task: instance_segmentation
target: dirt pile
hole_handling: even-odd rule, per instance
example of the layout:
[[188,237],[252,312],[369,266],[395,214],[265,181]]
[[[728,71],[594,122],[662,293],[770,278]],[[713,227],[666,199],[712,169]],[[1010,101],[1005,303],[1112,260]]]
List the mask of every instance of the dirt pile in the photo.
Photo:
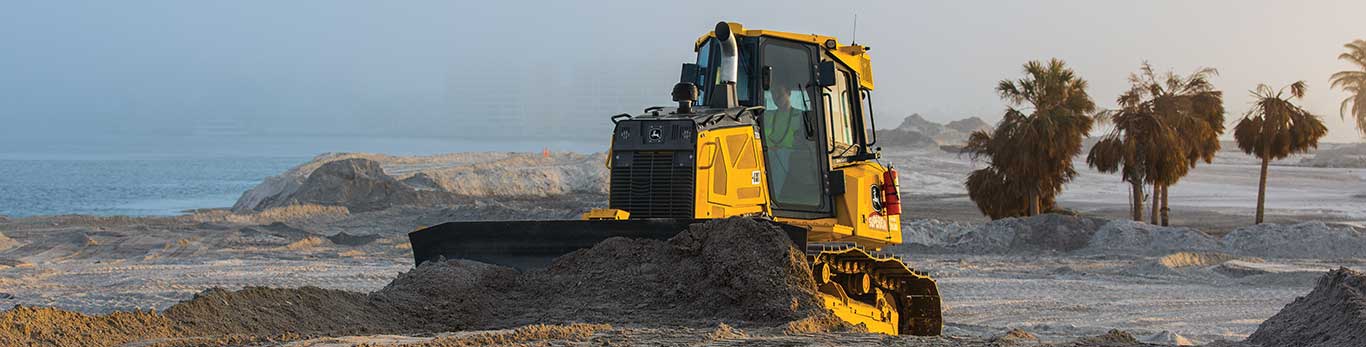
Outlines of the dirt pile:
[[1112,220],[1102,226],[1088,242],[1084,253],[1099,254],[1128,254],[1159,255],[1183,251],[1212,251],[1221,249],[1220,242],[1197,230],[1183,227],[1165,227],[1126,220]]
[[543,287],[561,294],[544,296],[553,300],[545,305],[586,306],[604,319],[619,319],[636,315],[656,316],[662,319],[690,319],[769,323],[787,322],[823,312],[814,291],[815,286],[803,252],[796,249],[782,230],[770,224],[744,218],[733,218],[696,224],[666,242],[650,240],[610,239],[592,248],[574,252],[555,261],[547,271],[538,274],[549,286]]
[[1344,268],[1339,268],[1320,277],[1315,287],[1308,295],[1300,297],[1260,325],[1247,341],[1264,346],[1353,346],[1366,344],[1366,274]]
[[84,346],[97,345],[110,346],[143,339],[175,337],[181,334],[174,322],[159,314],[149,311],[120,312],[99,316],[93,316],[58,309],[17,306],[0,314],[0,346]]
[[1366,258],[1366,233],[1351,226],[1325,223],[1316,221],[1293,224],[1260,224],[1236,229],[1222,239],[1231,252],[1268,257],[1333,259],[1338,258]]
[[1218,252],[1177,252],[1158,258],[1156,262],[1165,267],[1175,269],[1189,267],[1203,267],[1221,265],[1227,262],[1235,260],[1259,263],[1265,261],[1258,258],[1252,258],[1240,257]]
[[366,294],[309,287],[284,289],[280,288],[248,287],[237,291],[210,289],[195,295],[192,299],[172,306],[163,312],[166,317],[181,324],[196,335],[274,335],[286,332],[309,334],[353,333],[357,334],[393,331],[397,326],[388,319],[376,319],[383,312],[370,304]]
[[561,196],[575,193],[605,194],[607,190],[607,171],[603,166],[605,154],[555,153],[545,157],[540,153],[456,153],[430,156],[402,157],[361,153],[324,154],[276,176],[266,178],[262,183],[243,193],[231,210],[237,213],[248,213],[304,202],[314,202],[322,205],[351,207],[350,212],[362,212],[413,203],[445,203],[462,202],[472,197],[523,198]]
[[1002,219],[980,224],[950,222],[926,219],[903,222],[903,244],[887,249],[894,252],[920,252],[986,254],[1006,254],[1050,252],[1079,255],[1112,254],[1162,256],[1179,252],[1219,252],[1246,257],[1339,259],[1348,258],[1366,258],[1366,231],[1349,225],[1308,222],[1293,224],[1263,224],[1239,228],[1221,238],[1216,239],[1198,230],[1185,227],[1166,227],[1125,220],[1107,220],[1095,218],[1054,214],[1045,214],[1031,217]]
[[[614,238],[558,258],[547,269],[522,272],[509,268],[462,260],[427,262],[399,276],[383,289],[367,294],[311,287],[285,288],[248,287],[237,291],[209,289],[160,313],[121,313],[96,318],[50,308],[37,317],[30,308],[7,311],[1,323],[0,336],[31,342],[82,333],[75,339],[122,341],[172,336],[207,337],[318,336],[419,333],[516,327],[531,324],[608,323],[711,327],[721,322],[741,326],[788,326],[791,321],[818,331],[836,331],[849,329],[821,308],[804,254],[795,247],[784,231],[772,224],[743,218],[696,223],[667,241]],[[26,332],[39,324],[51,334]]]
[[334,206],[343,206],[352,212],[361,212],[379,210],[398,205],[447,202],[454,199],[448,195],[429,191],[419,191],[402,183],[385,173],[378,162],[367,159],[355,158],[335,161],[324,164],[312,172],[293,193],[263,202],[259,206],[265,208],[310,204]]
[[[1064,253],[1076,251],[1087,246],[1088,242],[1105,221],[1103,219],[1057,214],[1044,214],[1038,216],[1023,218],[1006,218],[975,226],[961,223],[909,223],[903,225],[903,237],[909,243],[928,242],[920,245],[927,250],[949,252],[984,253],[1028,253],[1053,252]],[[950,239],[945,240],[943,236],[929,235],[946,233]],[[904,248],[892,247],[893,251]]]

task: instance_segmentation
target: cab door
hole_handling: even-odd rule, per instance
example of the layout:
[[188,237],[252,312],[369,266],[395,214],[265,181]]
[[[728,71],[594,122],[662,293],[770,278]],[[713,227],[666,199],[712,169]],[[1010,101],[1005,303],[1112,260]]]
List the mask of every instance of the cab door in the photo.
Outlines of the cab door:
[[805,219],[831,217],[833,212],[827,179],[829,164],[821,109],[822,103],[818,87],[815,82],[815,65],[817,51],[815,46],[778,39],[767,39],[760,43],[761,61],[769,76],[762,94],[765,110],[761,120],[761,125],[770,196],[773,202],[772,208],[775,216]]

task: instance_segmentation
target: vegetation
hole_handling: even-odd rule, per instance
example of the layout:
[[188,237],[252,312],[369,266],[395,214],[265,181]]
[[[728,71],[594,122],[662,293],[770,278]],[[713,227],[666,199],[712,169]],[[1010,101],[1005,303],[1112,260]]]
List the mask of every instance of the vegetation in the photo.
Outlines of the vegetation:
[[1142,89],[1136,82],[1130,90],[1122,94],[1117,101],[1121,109],[1104,112],[1097,116],[1097,120],[1113,122],[1113,129],[1093,146],[1087,157],[1088,165],[1106,173],[1121,172],[1122,180],[1131,184],[1132,190],[1131,214],[1134,221],[1141,221],[1143,216],[1143,187],[1144,183],[1156,186],[1174,181],[1188,167],[1175,130],[1153,111],[1153,102],[1141,100]]
[[[1255,101],[1254,105],[1235,126],[1234,137],[1241,151],[1262,158],[1256,216],[1256,223],[1261,224],[1264,219],[1264,212],[1268,165],[1271,160],[1280,159],[1294,153],[1304,152],[1317,147],[1319,139],[1326,134],[1327,128],[1319,117],[1292,103],[1292,99],[1303,99],[1306,86],[1304,81],[1299,81],[1277,91],[1264,84],[1251,91]],[[1289,95],[1284,94],[1289,89]]]
[[1340,54],[1337,58],[1347,61],[1356,66],[1359,70],[1347,70],[1334,73],[1331,78],[1331,87],[1340,88],[1352,94],[1341,102],[1340,115],[1344,119],[1350,115],[1355,119],[1356,126],[1362,134],[1366,136],[1366,40],[1359,39],[1344,45],[1348,52]]
[[1160,216],[1161,224],[1168,225],[1167,191],[1201,161],[1209,163],[1220,148],[1218,137],[1224,132],[1222,92],[1214,89],[1209,77],[1217,75],[1217,71],[1210,68],[1202,68],[1185,77],[1169,72],[1159,78],[1147,62],[1141,65],[1139,73],[1130,75],[1131,88],[1117,98],[1121,109],[1098,114],[1098,120],[1114,120],[1115,128],[1094,147],[1087,157],[1088,164],[1103,172],[1123,171],[1122,178],[1133,185],[1133,219],[1142,220],[1142,183],[1153,185],[1152,223],[1157,224]]
[[965,182],[970,197],[982,212],[993,219],[1017,216],[1032,216],[1055,208],[1055,197],[1062,191],[1062,186],[1076,176],[1071,159],[1080,152],[1083,138],[1089,133],[1094,120],[1089,116],[1096,106],[1086,92],[1087,84],[1060,60],[1052,59],[1047,62],[1031,61],[1024,65],[1025,77],[1015,81],[1002,79],[995,88],[999,95],[1010,104],[998,126],[990,133],[983,131],[972,132],[963,151],[975,158],[988,157],[988,167],[973,171]]

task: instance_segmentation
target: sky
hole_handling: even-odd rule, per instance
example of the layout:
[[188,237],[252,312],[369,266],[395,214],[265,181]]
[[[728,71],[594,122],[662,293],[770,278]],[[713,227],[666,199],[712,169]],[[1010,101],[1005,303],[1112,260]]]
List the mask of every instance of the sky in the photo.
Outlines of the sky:
[[147,138],[147,145],[172,148],[192,139],[241,136],[395,137],[529,141],[605,138],[610,115],[670,104],[669,93],[681,63],[693,60],[692,43],[722,19],[748,27],[832,35],[849,42],[857,15],[857,42],[872,47],[875,111],[885,127],[914,112],[940,123],[975,115],[995,123],[1006,105],[992,91],[997,80],[1020,77],[1023,62],[1054,57],[1063,59],[1092,84],[1090,92],[1101,107],[1109,107],[1142,61],[1183,74],[1205,66],[1219,69],[1214,85],[1225,91],[1229,125],[1249,107],[1248,91],[1261,82],[1279,86],[1303,79],[1310,85],[1304,106],[1323,117],[1331,130],[1325,141],[1354,143],[1363,139],[1355,128],[1340,119],[1337,107],[1346,94],[1328,88],[1329,74],[1350,67],[1336,58],[1345,42],[1366,37],[1360,14],[1366,13],[1366,1],[1032,1],[1028,2],[920,1],[799,2],[795,1],[700,1],[678,2],[614,1],[533,2],[525,1],[247,1],[215,2],[159,1],[12,1],[0,4],[0,133],[0,152],[88,143],[72,151]]

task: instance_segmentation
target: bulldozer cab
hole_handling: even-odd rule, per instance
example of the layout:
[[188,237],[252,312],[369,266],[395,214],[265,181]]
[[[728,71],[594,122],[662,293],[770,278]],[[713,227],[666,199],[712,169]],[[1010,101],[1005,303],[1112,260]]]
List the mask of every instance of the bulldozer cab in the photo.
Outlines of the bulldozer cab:
[[[840,47],[833,37],[758,30],[745,30],[739,24],[729,23],[731,32],[735,34],[739,53],[736,72],[735,91],[738,104],[745,107],[762,106],[764,110],[760,121],[772,208],[775,216],[809,219],[831,217],[834,213],[832,192],[838,192],[841,187],[832,187],[829,177],[838,166],[876,158],[871,105],[871,78],[864,47],[855,45]],[[708,96],[719,93],[721,49],[715,31],[699,38],[697,45],[696,73],[691,82],[700,88],[696,106],[708,106]]]

